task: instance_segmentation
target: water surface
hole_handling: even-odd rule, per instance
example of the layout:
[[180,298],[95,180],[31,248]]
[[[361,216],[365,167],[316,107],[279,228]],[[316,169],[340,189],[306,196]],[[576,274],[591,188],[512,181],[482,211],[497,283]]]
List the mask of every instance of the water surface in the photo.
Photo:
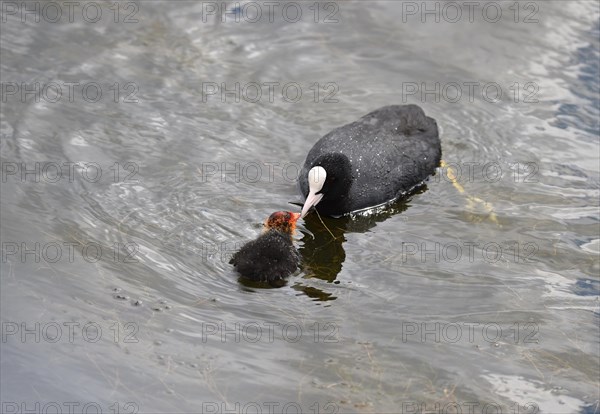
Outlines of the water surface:
[[[10,9],[1,25],[2,133],[2,395],[3,409],[59,406],[97,404],[103,412],[296,412],[409,412],[474,407],[476,413],[495,403],[503,412],[598,413],[600,249],[599,228],[599,3],[562,1],[519,3],[495,2],[483,18],[484,2],[474,8],[471,22],[465,3],[459,20],[439,3],[439,22],[422,17],[419,2],[319,3],[295,3],[304,13],[296,23],[278,13],[257,20],[245,3],[212,12],[208,2],[149,2],[102,4],[102,18],[95,23],[79,9],[54,23],[48,13],[37,22]],[[270,289],[240,283],[227,260],[238,246],[260,234],[262,221],[274,210],[298,209],[295,172],[318,137],[382,105],[418,103],[440,126],[444,160],[453,168],[460,186],[454,185],[443,168],[416,195],[376,214],[348,219],[306,218],[295,239],[305,263],[284,288]],[[502,5],[502,18],[492,23],[493,5]],[[21,93],[37,84],[41,93]]]

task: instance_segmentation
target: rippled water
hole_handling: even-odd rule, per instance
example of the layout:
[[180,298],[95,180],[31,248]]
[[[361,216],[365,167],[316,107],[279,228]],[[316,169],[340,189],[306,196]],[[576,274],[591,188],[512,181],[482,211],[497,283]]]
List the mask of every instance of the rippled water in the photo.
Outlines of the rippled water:
[[[454,6],[429,2],[433,15],[423,15],[422,2],[277,3],[272,15],[265,3],[221,6],[212,2],[148,2],[77,5],[71,20],[64,2],[59,23],[47,3],[4,3],[1,29],[2,239],[2,412],[74,407],[105,412],[408,412],[500,407],[498,412],[598,413],[600,254],[599,221],[599,15],[596,1],[462,3],[460,19]],[[274,210],[299,208],[294,173],[318,137],[385,104],[418,103],[440,126],[444,159],[458,179],[453,185],[444,167],[412,198],[371,215],[338,219],[307,217],[296,236],[304,267],[281,289],[269,289],[240,282],[227,261],[235,249],[261,232],[261,222]],[[95,5],[101,5],[103,14],[95,24]],[[503,16],[493,23],[499,5]],[[293,23],[298,7],[304,13]]]

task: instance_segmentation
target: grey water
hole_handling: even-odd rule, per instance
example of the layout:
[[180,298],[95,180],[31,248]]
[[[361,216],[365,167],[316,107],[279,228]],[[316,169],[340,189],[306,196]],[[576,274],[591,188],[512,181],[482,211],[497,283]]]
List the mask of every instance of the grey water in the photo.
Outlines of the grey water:
[[[2,412],[219,413],[452,412],[599,413],[600,365],[599,93],[600,17],[598,1],[468,2],[194,2],[190,1],[48,2],[3,2],[0,30],[1,132],[1,322],[0,380]],[[304,263],[282,288],[270,288],[241,281],[228,262],[233,251],[259,234],[266,216],[277,210],[299,211],[295,176],[311,146],[327,132],[388,104],[416,104],[438,121],[445,165],[412,197],[370,214],[335,219],[310,215],[300,222],[294,239]]]

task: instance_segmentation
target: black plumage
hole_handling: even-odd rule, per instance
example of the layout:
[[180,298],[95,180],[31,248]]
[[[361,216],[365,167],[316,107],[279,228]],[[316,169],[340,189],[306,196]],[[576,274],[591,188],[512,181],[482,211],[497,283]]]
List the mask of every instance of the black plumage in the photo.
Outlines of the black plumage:
[[259,282],[267,282],[273,285],[279,284],[296,270],[300,262],[299,255],[293,244],[292,239],[290,234],[283,233],[275,229],[270,229],[258,237],[258,238],[247,243],[237,252],[233,256],[231,262],[239,273],[244,277],[251,280]]
[[300,174],[298,183],[301,193],[305,199],[309,194],[308,173],[314,166],[321,166],[327,171],[327,177],[322,189],[323,197],[316,207],[319,212],[326,215],[337,216],[354,211],[376,206],[402,197],[433,174],[441,159],[441,146],[437,125],[434,119],[426,116],[421,108],[415,105],[393,105],[381,108],[366,115],[354,122],[335,129],[321,138],[310,150]]
[[248,242],[234,255],[230,261],[242,277],[259,282],[267,282],[274,286],[281,286],[285,278],[293,273],[297,268],[300,262],[300,257],[293,244],[292,236],[295,230],[297,221],[301,214],[287,211],[278,211],[271,214],[265,222],[266,231],[255,240]]

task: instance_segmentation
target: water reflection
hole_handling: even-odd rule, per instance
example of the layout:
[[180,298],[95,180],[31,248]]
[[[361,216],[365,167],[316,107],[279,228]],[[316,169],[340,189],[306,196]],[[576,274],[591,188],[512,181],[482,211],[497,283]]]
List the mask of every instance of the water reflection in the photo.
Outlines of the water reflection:
[[[423,185],[414,191],[410,196],[381,207],[352,215],[336,218],[321,216],[314,211],[305,217],[305,225],[306,231],[302,231],[303,236],[302,245],[299,249],[302,260],[302,268],[305,274],[304,278],[316,278],[331,283],[340,283],[336,280],[343,267],[346,255],[343,245],[346,240],[346,233],[364,233],[390,217],[403,212],[408,208],[411,197],[426,191],[427,187]],[[335,300],[336,297],[313,286],[307,286],[301,283],[296,283],[293,288],[303,292],[310,297],[323,301]]]
[[[305,274],[304,279],[314,278],[322,280],[328,283],[340,283],[336,280],[343,267],[346,255],[343,245],[346,240],[346,233],[364,233],[373,228],[376,224],[405,211],[409,206],[411,197],[426,192],[427,186],[423,185],[416,189],[407,197],[377,208],[346,216],[335,218],[320,215],[313,210],[304,220],[305,230],[300,230],[302,235],[301,246],[298,250],[302,258],[301,269]],[[334,301],[337,297],[330,293],[313,286],[306,285],[301,282],[294,283],[292,288],[304,293],[309,297],[321,301]],[[242,286],[244,291],[255,291],[255,289],[270,289],[282,287],[288,284],[290,279],[282,281],[277,285],[249,280],[239,276],[238,281]]]

